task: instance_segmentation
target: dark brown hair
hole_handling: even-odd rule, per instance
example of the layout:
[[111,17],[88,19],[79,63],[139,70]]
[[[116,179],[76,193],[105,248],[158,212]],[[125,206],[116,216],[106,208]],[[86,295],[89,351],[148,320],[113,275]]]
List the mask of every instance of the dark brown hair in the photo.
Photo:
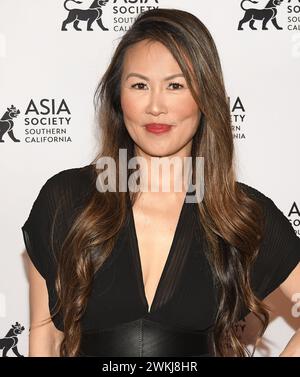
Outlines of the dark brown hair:
[[[93,165],[102,155],[112,157],[118,166],[119,148],[126,148],[128,158],[135,157],[134,144],[128,133],[123,120],[120,98],[120,87],[124,56],[129,47],[142,40],[159,41],[169,49],[181,68],[191,92],[202,114],[198,129],[193,139],[192,157],[204,156],[205,189],[204,198],[199,205],[199,214],[206,236],[208,247],[207,255],[213,274],[219,302],[213,336],[213,342],[215,355],[225,356],[231,354],[238,356],[248,356],[249,352],[238,336],[236,326],[245,308],[256,315],[262,323],[260,336],[267,326],[269,320],[267,308],[253,293],[250,282],[250,269],[257,255],[262,235],[262,211],[258,203],[248,195],[236,181],[234,162],[234,149],[228,98],[224,85],[221,65],[216,47],[211,35],[203,23],[192,14],[182,10],[161,8],[150,10],[140,14],[130,28],[122,37],[102,78],[95,93],[95,100],[101,133],[101,150],[92,162]],[[95,189],[87,204],[73,223],[61,248],[56,285],[58,296],[58,309],[63,314],[64,336],[60,349],[61,356],[77,356],[80,348],[81,331],[80,320],[86,308],[93,281],[94,274],[112,251],[118,233],[124,223],[127,211],[126,202],[126,192],[111,192],[101,193]],[[137,196],[132,192],[132,204]]]

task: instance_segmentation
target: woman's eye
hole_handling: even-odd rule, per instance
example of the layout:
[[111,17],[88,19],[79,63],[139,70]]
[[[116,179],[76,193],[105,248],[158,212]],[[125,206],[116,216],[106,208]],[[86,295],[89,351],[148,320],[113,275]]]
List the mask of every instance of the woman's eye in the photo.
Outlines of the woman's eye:
[[[175,82],[173,82],[169,84],[172,85],[173,85],[173,89],[175,85],[176,86],[178,87],[174,89],[179,89],[183,87],[184,86],[180,84]],[[180,88],[178,88],[179,85]]]
[[138,89],[143,89],[140,87],[146,84],[143,83],[138,83],[131,85],[131,88],[136,88],[138,85]]
[[[171,82],[169,85],[169,86],[173,86],[173,89],[179,89],[183,87],[183,85],[175,82]],[[132,88],[143,89],[143,86],[147,85],[141,82],[139,83],[138,83],[131,85]]]

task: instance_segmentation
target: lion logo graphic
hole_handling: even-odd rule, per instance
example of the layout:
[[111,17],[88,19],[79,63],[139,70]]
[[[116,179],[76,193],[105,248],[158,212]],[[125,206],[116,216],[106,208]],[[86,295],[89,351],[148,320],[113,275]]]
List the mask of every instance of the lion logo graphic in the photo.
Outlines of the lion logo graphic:
[[16,109],[17,108],[12,105],[10,106],[4,114],[0,120],[0,142],[4,142],[3,138],[2,140],[3,135],[7,132],[11,139],[15,142],[20,142],[20,140],[15,137],[13,131],[14,124],[13,119],[17,117],[20,113],[20,110]]
[[257,20],[262,20],[262,30],[268,30],[267,24],[270,20],[272,22],[276,29],[280,30],[284,29],[279,26],[276,19],[277,11],[276,7],[280,6],[283,0],[270,0],[267,4],[263,9],[250,8],[248,9],[244,8],[244,3],[246,2],[254,4],[258,4],[258,1],[246,0],[241,1],[241,8],[245,11],[245,15],[240,21],[238,26],[238,30],[243,30],[243,24],[249,22],[249,25],[252,30],[257,30],[253,23]]
[[[61,29],[63,31],[67,31],[66,25],[73,23],[74,30],[81,31],[83,30],[78,26],[80,21],[87,21],[87,31],[93,31],[92,24],[96,21],[98,25],[101,29],[105,31],[110,30],[104,26],[101,18],[103,13],[101,7],[106,5],[109,0],[94,0],[91,4],[91,0],[85,0],[81,1],[73,0],[66,0],[64,3],[64,8],[69,12],[67,18],[63,21]],[[90,5],[86,4],[90,2]]]
[[17,321],[15,325],[13,325],[13,323],[11,328],[8,332],[5,337],[0,339],[0,347],[3,351],[2,353],[2,357],[7,357],[7,352],[11,349],[17,357],[24,357],[18,351],[17,345],[18,341],[18,335],[19,335],[25,330],[24,326],[21,326]]

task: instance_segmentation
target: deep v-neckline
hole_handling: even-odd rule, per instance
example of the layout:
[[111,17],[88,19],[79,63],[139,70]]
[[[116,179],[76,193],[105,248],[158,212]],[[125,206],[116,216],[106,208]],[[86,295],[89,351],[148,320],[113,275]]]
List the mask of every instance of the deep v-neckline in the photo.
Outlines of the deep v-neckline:
[[137,283],[139,288],[140,294],[148,314],[150,314],[155,311],[159,297],[162,292],[164,286],[167,281],[168,276],[168,272],[174,256],[179,235],[181,235],[185,211],[187,210],[188,203],[186,201],[187,193],[186,193],[180,212],[172,240],[171,245],[156,288],[152,301],[151,305],[149,305],[146,295],[145,287],[144,283],[142,266],[137,234],[132,205],[129,206],[130,233],[130,239],[132,252],[134,259],[136,270]]

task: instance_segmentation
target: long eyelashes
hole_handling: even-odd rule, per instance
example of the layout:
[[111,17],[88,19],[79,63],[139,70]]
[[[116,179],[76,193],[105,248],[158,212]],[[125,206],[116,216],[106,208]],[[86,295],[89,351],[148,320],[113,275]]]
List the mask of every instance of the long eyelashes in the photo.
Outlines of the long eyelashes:
[[[183,85],[179,83],[175,82],[171,82],[169,85],[169,86],[171,85],[176,86],[178,87],[173,90],[177,90],[183,88]],[[146,84],[143,84],[145,83],[139,82],[130,86],[132,87],[130,88],[136,88],[138,86],[142,86]],[[140,87],[139,87],[139,89],[143,89]]]

